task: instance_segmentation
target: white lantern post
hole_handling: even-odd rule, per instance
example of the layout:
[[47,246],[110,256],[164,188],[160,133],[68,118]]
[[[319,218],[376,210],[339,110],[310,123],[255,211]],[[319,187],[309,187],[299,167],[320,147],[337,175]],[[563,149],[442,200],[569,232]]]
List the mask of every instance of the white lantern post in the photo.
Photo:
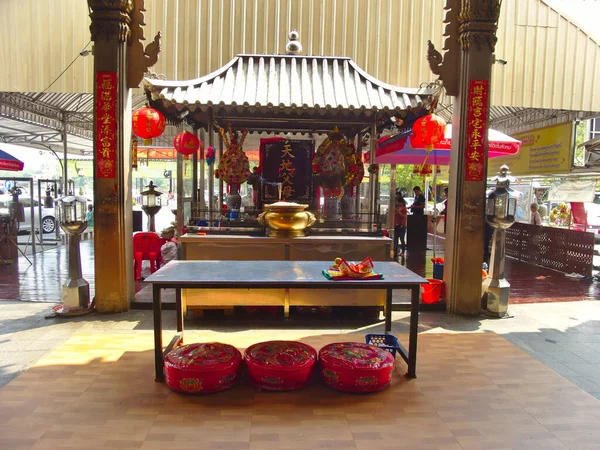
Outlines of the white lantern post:
[[486,306],[486,312],[493,316],[502,317],[508,313],[508,305],[510,285],[504,276],[505,260],[505,239],[506,229],[510,228],[515,221],[517,202],[517,196],[513,194],[509,188],[510,182],[517,180],[510,176],[508,165],[502,165],[498,175],[491,180],[496,181],[496,188],[488,195],[486,206],[486,220],[494,229],[492,248],[489,273],[482,285],[483,291],[483,300]]

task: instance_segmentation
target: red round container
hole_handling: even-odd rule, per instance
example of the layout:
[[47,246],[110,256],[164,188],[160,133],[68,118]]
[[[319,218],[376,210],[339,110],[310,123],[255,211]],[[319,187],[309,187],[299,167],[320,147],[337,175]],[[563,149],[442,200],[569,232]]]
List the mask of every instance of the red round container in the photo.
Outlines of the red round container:
[[348,392],[358,392],[362,393],[379,391],[385,388],[390,384],[394,367],[394,357],[387,351],[372,345],[352,342],[330,344],[322,348],[319,353],[321,375],[325,384],[335,389]]
[[421,298],[422,302],[426,304],[430,304],[439,302],[444,295],[444,283],[442,280],[434,279],[427,279],[429,283],[427,284],[421,284],[422,291],[421,294]]
[[308,384],[312,370],[316,363],[317,353],[315,349],[305,344],[294,341],[268,341],[255,344],[246,349],[244,356],[244,360],[248,369],[248,378],[253,385],[266,390],[285,391],[302,388]]
[[178,392],[198,394],[205,394],[228,389],[236,382],[241,364],[241,352],[231,345],[219,343],[196,343],[182,346],[169,352],[166,356],[164,362],[165,381],[170,388]]

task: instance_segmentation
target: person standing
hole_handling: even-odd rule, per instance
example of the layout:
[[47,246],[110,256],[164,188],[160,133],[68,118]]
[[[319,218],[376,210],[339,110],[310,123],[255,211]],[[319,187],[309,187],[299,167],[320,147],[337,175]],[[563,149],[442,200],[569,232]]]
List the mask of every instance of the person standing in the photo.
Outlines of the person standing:
[[425,198],[419,186],[415,186],[413,189],[414,195],[415,195],[413,203],[410,208],[413,215],[424,215],[425,205]]
[[87,208],[88,210],[86,214],[87,227],[89,228],[93,228],[94,226],[94,215],[93,206],[92,204],[88,204]]
[[[407,222],[407,217],[408,211],[406,206],[406,202],[400,192],[396,192],[395,209],[394,234],[394,244],[393,255],[395,261],[399,255],[400,256],[404,256],[406,244],[405,242],[405,238]],[[398,239],[400,239],[401,245],[401,253],[398,255]]]
[[530,205],[531,217],[531,222],[529,222],[533,225],[538,225],[538,226],[542,225],[542,221],[540,213],[538,211],[539,207],[537,203],[533,203]]

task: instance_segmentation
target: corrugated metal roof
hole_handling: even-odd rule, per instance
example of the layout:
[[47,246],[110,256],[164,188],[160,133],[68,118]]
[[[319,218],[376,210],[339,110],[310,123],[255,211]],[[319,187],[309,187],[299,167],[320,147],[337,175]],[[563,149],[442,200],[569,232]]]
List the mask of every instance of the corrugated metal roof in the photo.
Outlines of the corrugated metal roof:
[[[62,132],[65,119],[67,130],[67,145],[70,152],[76,154],[91,154],[93,146],[93,122],[92,118],[93,106],[93,94],[83,94],[34,93],[0,92],[0,142],[39,147],[50,148],[63,151],[63,139]],[[134,109],[141,107],[145,101],[145,96],[138,94],[133,96],[133,105]]]
[[198,79],[186,81],[166,81],[144,78],[145,91],[149,92],[154,102],[172,116],[185,109],[191,112],[217,107],[236,115],[258,111],[313,117],[322,120],[331,115],[370,116],[373,112],[384,111],[392,113],[412,113],[421,116],[430,107],[433,90],[422,88],[412,89],[389,85],[367,74],[349,58],[323,57],[292,55],[238,55],[226,65],[214,72]]

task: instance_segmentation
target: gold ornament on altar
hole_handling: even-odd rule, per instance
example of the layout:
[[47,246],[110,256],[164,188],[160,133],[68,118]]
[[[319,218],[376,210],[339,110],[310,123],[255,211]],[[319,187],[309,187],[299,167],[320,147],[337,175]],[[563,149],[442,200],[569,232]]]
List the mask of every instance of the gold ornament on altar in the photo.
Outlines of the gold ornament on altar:
[[312,168],[315,184],[322,187],[324,196],[328,198],[340,198],[343,194],[343,187],[347,185],[352,186],[357,186],[362,180],[364,173],[364,169],[360,160],[357,156],[354,148],[336,126],[319,147],[313,158]]
[[305,210],[308,205],[291,202],[280,201],[263,207],[265,211],[259,215],[258,220],[261,225],[265,226],[267,236],[276,237],[298,237],[305,236],[305,230],[313,225],[316,220],[315,216],[311,213]]
[[220,179],[229,184],[239,185],[247,181],[250,174],[249,163],[248,159],[242,148],[243,143],[249,130],[244,130],[240,133],[234,133],[230,124],[226,130],[218,126],[219,133],[226,147],[226,151],[220,161],[218,167],[215,171],[215,176]]

